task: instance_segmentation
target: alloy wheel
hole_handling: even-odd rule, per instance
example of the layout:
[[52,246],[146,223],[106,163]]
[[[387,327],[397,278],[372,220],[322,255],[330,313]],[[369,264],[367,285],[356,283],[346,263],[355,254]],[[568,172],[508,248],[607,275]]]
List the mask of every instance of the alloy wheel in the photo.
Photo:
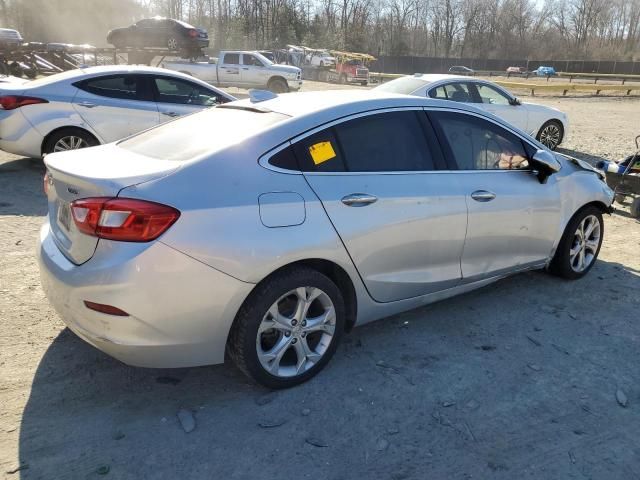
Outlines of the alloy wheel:
[[178,43],[176,39],[174,38],[169,38],[167,42],[167,46],[169,50],[177,50],[178,46]]
[[601,235],[601,227],[600,222],[595,215],[588,215],[580,223],[575,233],[569,255],[571,268],[577,273],[583,272],[592,264],[596,257],[600,243]]
[[332,300],[323,290],[315,287],[299,287],[284,294],[272,305],[264,316],[259,326],[256,339],[256,349],[261,366],[272,375],[279,377],[294,377],[302,374],[318,363],[327,351],[333,340],[336,327],[336,312]]
[[560,141],[561,132],[557,124],[551,123],[542,130],[540,134],[540,142],[549,148],[553,149],[557,147]]
[[60,138],[54,145],[53,152],[58,152],[72,150],[89,147],[89,145],[83,138],[76,136],[71,135]]

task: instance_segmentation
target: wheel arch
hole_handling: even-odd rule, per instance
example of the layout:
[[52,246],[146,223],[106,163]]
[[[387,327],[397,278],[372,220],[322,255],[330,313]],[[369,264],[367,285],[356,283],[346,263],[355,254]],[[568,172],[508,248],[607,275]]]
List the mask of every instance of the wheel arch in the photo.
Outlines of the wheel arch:
[[92,132],[85,128],[77,126],[61,126],[63,127],[58,127],[49,132],[43,139],[40,147],[41,155],[45,154],[45,147],[52,136],[57,133],[64,130],[79,130],[86,133],[95,139],[98,144],[102,144],[102,141]]
[[334,262],[329,260],[317,258],[311,258],[307,259],[299,260],[281,266],[262,279],[253,289],[275,275],[287,269],[293,269],[297,267],[306,267],[317,271],[323,274],[333,281],[340,290],[344,298],[346,315],[345,322],[345,331],[350,332],[353,328],[356,322],[358,308],[357,301],[357,296],[355,286],[349,274],[341,266]]
[[282,81],[285,85],[288,91],[288,88],[289,90],[288,84],[285,78],[279,75],[272,75],[267,82],[267,87],[268,87],[275,81]]

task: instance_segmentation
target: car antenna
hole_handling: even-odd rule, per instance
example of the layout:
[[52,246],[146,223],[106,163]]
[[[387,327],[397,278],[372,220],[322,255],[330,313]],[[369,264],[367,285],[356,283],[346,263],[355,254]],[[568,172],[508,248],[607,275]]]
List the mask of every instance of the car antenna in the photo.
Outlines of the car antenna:
[[277,94],[267,90],[254,89],[250,89],[249,92],[250,103],[258,103],[276,98],[279,96]]

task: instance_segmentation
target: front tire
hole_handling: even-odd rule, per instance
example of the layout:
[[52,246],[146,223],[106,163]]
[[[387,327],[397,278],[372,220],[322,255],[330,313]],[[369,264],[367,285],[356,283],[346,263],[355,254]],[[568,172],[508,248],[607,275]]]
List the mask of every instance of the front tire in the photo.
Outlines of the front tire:
[[276,78],[269,81],[268,88],[270,91],[277,94],[284,93],[288,92],[288,87],[285,81],[281,79],[277,78]]
[[288,388],[309,380],[323,369],[335,352],[344,331],[345,313],[344,301],[340,290],[328,277],[317,271],[303,267],[284,270],[265,280],[254,289],[238,312],[228,340],[227,351],[239,369],[256,382],[273,389]]
[[568,224],[560,241],[553,259],[550,265],[550,271],[556,275],[572,280],[583,277],[594,265],[600,250],[604,234],[604,227],[601,210],[594,206],[588,206],[575,214]]
[[540,129],[536,138],[541,143],[550,149],[554,151],[563,140],[564,130],[562,124],[556,120],[549,120]]

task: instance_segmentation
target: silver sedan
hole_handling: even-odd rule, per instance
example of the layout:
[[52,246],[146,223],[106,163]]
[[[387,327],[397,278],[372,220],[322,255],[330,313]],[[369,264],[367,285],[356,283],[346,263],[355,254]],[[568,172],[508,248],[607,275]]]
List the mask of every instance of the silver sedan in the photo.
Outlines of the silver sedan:
[[45,293],[68,326],[87,342],[128,364],[151,367],[178,367],[222,363],[226,352],[249,377],[271,388],[289,387],[311,378],[327,364],[344,333],[359,325],[484,286],[508,274],[542,268],[568,279],[581,278],[594,265],[604,236],[603,213],[609,211],[614,194],[589,165],[553,153],[521,131],[472,106],[409,96],[346,91],[285,94],[273,99],[234,102],[180,119],[113,144],[46,156],[49,215],[40,235],[39,259]]

